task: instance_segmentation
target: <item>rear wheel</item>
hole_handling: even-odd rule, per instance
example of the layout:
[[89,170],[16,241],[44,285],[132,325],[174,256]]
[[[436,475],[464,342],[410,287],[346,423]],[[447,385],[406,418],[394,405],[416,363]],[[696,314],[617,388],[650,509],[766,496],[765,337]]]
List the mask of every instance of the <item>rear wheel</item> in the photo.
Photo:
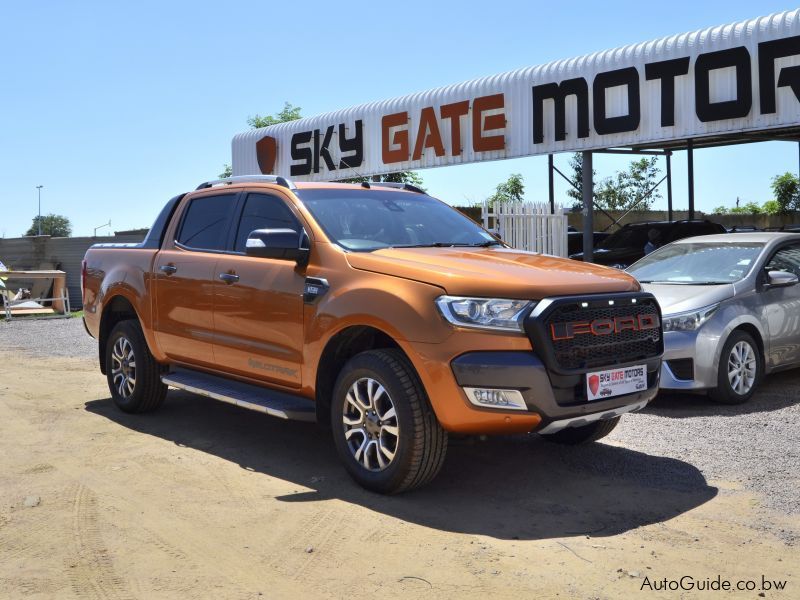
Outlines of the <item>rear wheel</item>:
[[118,323],[111,332],[106,344],[106,370],[108,385],[114,402],[123,412],[136,413],[152,411],[159,407],[165,398],[167,387],[161,381],[162,368],[155,360],[150,352],[139,323],[134,320],[126,320]]
[[346,364],[335,385],[331,408],[333,436],[338,453],[349,474],[363,487],[377,492],[391,494],[406,491],[426,484],[437,475],[443,463],[447,445],[447,434],[441,427],[430,405],[423,387],[412,367],[401,352],[394,350],[374,350],[358,354]]
[[540,434],[542,438],[552,442],[569,445],[577,445],[596,441],[606,436],[613,431],[622,417],[618,416],[613,418],[594,422],[586,425],[575,427],[569,427],[550,434]]
[[761,380],[763,373],[763,364],[759,347],[751,335],[743,331],[734,331],[729,337],[724,346],[720,356],[717,387],[709,392],[710,397],[717,402],[728,404],[739,404],[747,402],[752,396]]

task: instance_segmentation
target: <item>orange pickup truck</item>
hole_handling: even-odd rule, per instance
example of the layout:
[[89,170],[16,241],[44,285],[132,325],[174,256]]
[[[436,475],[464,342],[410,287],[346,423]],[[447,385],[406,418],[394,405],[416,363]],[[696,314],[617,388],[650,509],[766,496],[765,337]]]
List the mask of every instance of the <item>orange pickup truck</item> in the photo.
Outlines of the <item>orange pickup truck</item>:
[[172,386],[282,418],[316,421],[330,428],[337,451],[349,475],[368,489],[389,494],[411,489],[431,481],[443,465],[449,432],[464,434],[538,433],[551,441],[572,444],[597,440],[611,432],[623,413],[641,409],[656,395],[663,346],[659,304],[628,275],[613,269],[511,249],[457,211],[409,184],[296,184],[282,177],[252,176],[208,182],[168,201],[142,244],[95,244],[86,253],[83,272],[83,295],[86,329],[99,343],[99,359],[114,401],[122,411],[137,413],[157,409]]

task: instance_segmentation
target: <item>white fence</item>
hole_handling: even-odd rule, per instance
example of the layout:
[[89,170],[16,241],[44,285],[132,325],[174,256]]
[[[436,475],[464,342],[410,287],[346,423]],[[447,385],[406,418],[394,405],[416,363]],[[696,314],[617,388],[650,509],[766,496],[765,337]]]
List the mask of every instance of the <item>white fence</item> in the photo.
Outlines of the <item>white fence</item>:
[[484,227],[497,233],[508,244],[516,249],[563,257],[567,257],[567,216],[560,205],[555,205],[555,213],[551,213],[549,204],[532,202],[496,202],[492,207],[485,201],[482,208],[482,220]]

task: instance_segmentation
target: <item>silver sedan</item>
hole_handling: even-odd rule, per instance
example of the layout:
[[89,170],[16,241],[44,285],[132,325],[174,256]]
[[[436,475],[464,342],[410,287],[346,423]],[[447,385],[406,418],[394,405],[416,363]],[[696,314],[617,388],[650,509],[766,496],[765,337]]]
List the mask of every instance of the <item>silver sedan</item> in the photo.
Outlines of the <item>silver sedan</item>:
[[759,232],[712,235],[684,239],[655,250],[626,270],[641,282],[643,289],[653,293],[661,305],[665,348],[660,387],[675,390],[705,390],[717,401],[733,404],[747,402],[765,374],[800,365],[800,244],[800,234]]

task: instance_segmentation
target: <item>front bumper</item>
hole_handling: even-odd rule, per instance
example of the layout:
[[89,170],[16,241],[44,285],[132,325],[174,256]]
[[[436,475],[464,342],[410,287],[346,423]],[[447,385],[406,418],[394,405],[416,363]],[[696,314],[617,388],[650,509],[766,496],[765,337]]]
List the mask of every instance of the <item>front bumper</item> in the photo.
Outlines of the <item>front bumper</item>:
[[565,427],[576,426],[603,418],[610,418],[619,414],[641,409],[654,398],[658,390],[661,361],[659,357],[623,364],[613,365],[613,369],[643,364],[647,367],[647,389],[637,392],[603,400],[587,401],[585,389],[585,373],[560,375],[548,370],[546,366],[534,352],[472,352],[461,355],[452,361],[451,365],[457,384],[462,387],[514,389],[521,393],[529,411],[540,415],[542,419],[534,431],[554,432]]
[[[692,391],[713,388],[717,386],[717,369],[720,334],[706,324],[697,331],[688,331],[664,332],[664,361],[662,365],[660,387],[664,389]],[[674,361],[683,361],[692,360],[692,367],[689,373],[679,372],[671,367]]]

